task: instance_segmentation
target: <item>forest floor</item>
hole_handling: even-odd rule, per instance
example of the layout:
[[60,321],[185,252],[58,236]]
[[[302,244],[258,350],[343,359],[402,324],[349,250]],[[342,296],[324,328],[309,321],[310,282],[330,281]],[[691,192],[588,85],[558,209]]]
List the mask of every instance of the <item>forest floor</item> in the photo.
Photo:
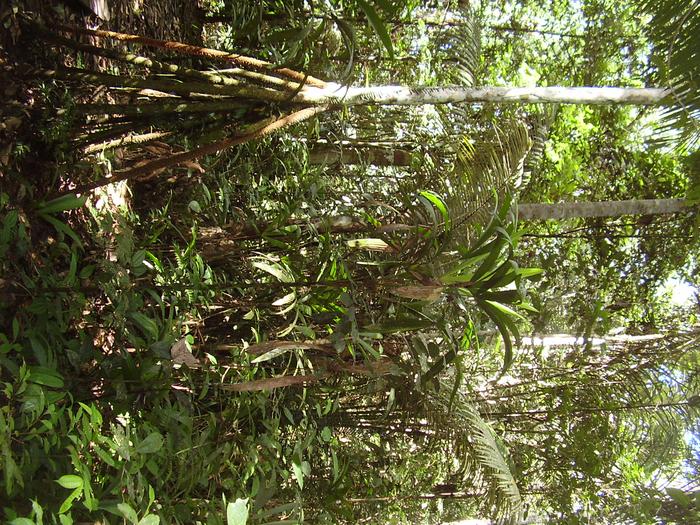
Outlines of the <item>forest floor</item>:
[[[78,66],[87,61],[92,70],[107,72],[116,65],[107,59],[84,54],[48,43],[38,37],[27,22],[36,22],[49,29],[62,25],[108,30],[159,39],[201,44],[201,11],[196,1],[174,0],[108,0],[109,20],[100,19],[77,0],[50,3],[43,0],[11,0],[6,7],[0,7],[0,94],[0,191],[15,207],[30,209],[37,202],[50,199],[55,192],[66,189],[67,180],[78,180],[83,176],[90,177],[96,168],[93,161],[84,161],[71,143],[71,123],[50,108],[70,107],[75,103],[97,104],[114,101],[106,89],[94,88],[65,90],[37,77],[36,69],[52,70],[58,66]],[[107,47],[115,45],[110,40],[80,34],[77,39],[82,43]]]
[[[8,232],[20,223],[27,235],[26,249],[6,248],[12,245],[9,233],[0,239],[0,266],[7,263],[5,275],[0,277],[0,331],[6,331],[11,321],[29,301],[24,293],[18,293],[18,283],[9,268],[30,268],[47,278],[58,277],[68,270],[69,260],[52,256],[44,259],[46,247],[57,239],[57,233],[37,212],[45,202],[51,200],[57,192],[66,189],[70,181],[91,177],[105,166],[98,166],[94,158],[85,160],[72,141],[72,122],[53,108],[69,108],[76,103],[93,103],[113,102],[112,96],[106,89],[87,87],[66,87],[39,79],[35,71],[54,69],[59,66],[80,66],[87,62],[91,69],[111,72],[114,64],[109,61],[50,44],[38,37],[27,22],[37,22],[50,30],[59,24],[129,33],[160,39],[201,43],[200,11],[195,0],[109,0],[110,20],[102,20],[76,0],[61,2],[48,2],[44,0],[11,0],[0,4],[0,212],[11,210],[13,219],[5,224]],[[83,210],[74,210],[68,222],[88,251],[95,240],[87,230],[88,214]],[[111,42],[80,34],[78,39],[83,43],[110,47]],[[119,165],[107,163],[110,169]],[[117,188],[122,194],[128,190]]]

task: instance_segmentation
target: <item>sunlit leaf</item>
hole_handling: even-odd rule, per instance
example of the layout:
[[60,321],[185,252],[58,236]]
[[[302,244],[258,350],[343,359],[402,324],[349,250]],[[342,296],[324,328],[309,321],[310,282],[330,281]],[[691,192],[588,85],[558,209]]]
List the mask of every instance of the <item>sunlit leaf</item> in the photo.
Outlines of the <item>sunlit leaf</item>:
[[358,4],[364,12],[372,26],[392,59],[394,56],[394,52],[391,37],[386,27],[372,6],[365,0],[357,0]]

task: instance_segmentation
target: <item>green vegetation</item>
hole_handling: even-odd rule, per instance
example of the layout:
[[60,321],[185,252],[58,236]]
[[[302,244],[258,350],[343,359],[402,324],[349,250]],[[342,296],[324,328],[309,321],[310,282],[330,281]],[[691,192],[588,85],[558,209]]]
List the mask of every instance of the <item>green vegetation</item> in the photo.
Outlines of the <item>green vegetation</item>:
[[[30,2],[15,0],[0,15],[5,31],[0,65],[8,80],[0,118],[0,506],[3,521],[16,525],[90,523],[158,524],[435,523],[480,518],[506,523],[692,523],[700,520],[698,264],[698,5],[667,2],[492,3],[347,0],[332,2],[211,0],[197,13],[202,42],[184,43],[132,35],[112,18],[111,33],[74,24],[65,10],[37,11]],[[564,203],[570,218],[558,219],[545,206],[533,220],[537,204]],[[633,215],[642,204],[654,214]]]

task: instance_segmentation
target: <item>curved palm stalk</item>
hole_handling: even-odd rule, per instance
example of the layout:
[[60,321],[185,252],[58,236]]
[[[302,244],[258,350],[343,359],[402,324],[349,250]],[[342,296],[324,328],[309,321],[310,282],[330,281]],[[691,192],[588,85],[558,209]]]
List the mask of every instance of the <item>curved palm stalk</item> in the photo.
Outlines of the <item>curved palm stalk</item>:
[[80,193],[92,190],[106,185],[125,180],[132,180],[149,174],[157,170],[173,167],[198,159],[206,155],[213,154],[231,147],[264,137],[286,127],[303,121],[328,109],[324,107],[313,107],[303,109],[280,118],[270,123],[266,120],[261,122],[258,129],[207,144],[201,147],[191,150],[156,159],[136,167],[115,173],[111,176],[102,178],[69,191],[58,194],[61,195],[69,193]]
[[321,80],[287,68],[279,68],[270,63],[254,58],[238,54],[178,42],[166,41],[135,35],[103,30],[90,29],[74,26],[58,24],[56,28],[64,31],[83,34],[139,44],[163,49],[193,56],[200,56],[237,64],[243,67],[264,71],[287,77],[296,81],[320,88],[326,87],[327,83]]

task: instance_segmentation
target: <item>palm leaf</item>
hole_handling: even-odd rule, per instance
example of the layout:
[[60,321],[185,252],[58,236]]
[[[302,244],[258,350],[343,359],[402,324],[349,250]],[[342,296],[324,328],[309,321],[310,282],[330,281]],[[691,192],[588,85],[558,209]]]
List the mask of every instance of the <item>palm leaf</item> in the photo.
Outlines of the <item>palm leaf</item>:
[[442,188],[436,192],[443,194],[452,218],[453,227],[449,243],[452,247],[468,245],[472,239],[472,230],[467,226],[477,224],[487,224],[497,203],[501,202],[521,184],[524,168],[524,162],[531,145],[527,128],[521,121],[508,125],[505,133],[494,126],[485,140],[476,144],[464,137],[459,145],[453,169],[442,181]]
[[436,36],[433,48],[437,50],[436,55],[437,76],[440,82],[445,82],[463,86],[472,86],[476,85],[480,70],[481,62],[481,23],[468,3],[460,3],[460,24],[443,26],[440,33]]
[[524,171],[521,186],[521,191],[525,191],[528,187],[531,179],[532,173],[536,172],[544,156],[545,145],[549,139],[550,132],[558,114],[559,106],[558,104],[536,106],[535,111],[529,119],[530,123],[530,134],[532,141],[532,146],[525,159],[524,164]]
[[671,0],[643,0],[640,4],[640,11],[652,16],[652,20],[647,25],[654,48],[652,59],[658,70],[656,81],[660,81],[673,90],[673,105],[662,113],[663,120],[658,127],[654,142],[664,146],[674,144],[681,151],[691,151],[697,148],[700,143],[700,40],[697,35],[700,34],[700,0],[692,0],[688,2],[678,2]]
[[507,458],[507,452],[504,446],[494,432],[491,426],[480,414],[478,409],[468,401],[463,394],[457,393],[453,401],[454,389],[448,384],[444,384],[439,393],[431,396],[427,414],[436,432],[436,438],[446,438],[456,445],[461,468],[462,483],[480,488],[485,492],[484,502],[488,508],[483,509],[506,522],[514,522],[519,519],[523,506],[522,498]]

